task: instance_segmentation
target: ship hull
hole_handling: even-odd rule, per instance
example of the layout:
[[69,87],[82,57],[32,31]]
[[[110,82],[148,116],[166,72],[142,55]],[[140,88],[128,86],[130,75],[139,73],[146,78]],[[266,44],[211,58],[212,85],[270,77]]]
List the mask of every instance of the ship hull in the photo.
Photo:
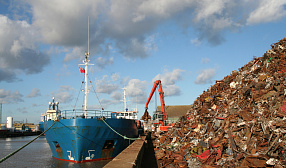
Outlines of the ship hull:
[[[102,120],[94,118],[90,119],[80,118],[73,119],[62,119],[58,121],[49,120],[44,122],[44,130],[48,129],[54,122],[56,122],[50,130],[45,133],[46,138],[52,152],[53,157],[60,160],[68,161],[77,163],[94,161],[114,158],[117,155],[122,151],[130,144],[130,140],[124,139],[121,135],[131,138],[135,138],[138,137],[138,131],[134,120],[122,119],[109,118],[105,119],[106,124]],[[108,124],[111,128],[106,125]],[[119,133],[120,135],[116,134]]]

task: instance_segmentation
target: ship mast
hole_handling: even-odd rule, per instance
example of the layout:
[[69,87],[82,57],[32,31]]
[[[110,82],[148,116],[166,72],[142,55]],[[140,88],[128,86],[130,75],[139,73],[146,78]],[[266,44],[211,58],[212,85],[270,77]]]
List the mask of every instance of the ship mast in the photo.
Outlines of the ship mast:
[[124,95],[123,99],[124,105],[124,111],[129,111],[127,110],[127,106],[126,93],[126,88],[122,88],[124,91]]
[[84,73],[85,76],[84,80],[85,78],[84,82],[85,86],[84,93],[85,94],[84,97],[84,106],[83,104],[84,114],[85,118],[87,118],[87,95],[89,91],[88,88],[88,65],[95,65],[93,64],[89,64],[89,60],[90,62],[89,57],[88,59],[90,53],[89,52],[89,16],[88,18],[88,52],[85,53],[85,59],[83,61],[84,64],[80,64],[78,65],[83,65],[85,66]]
[[88,75],[88,65],[89,59],[88,61],[89,53],[88,51],[86,54],[85,52],[85,60],[83,62],[85,66],[85,82],[84,80],[85,84],[85,87],[84,92],[85,96],[84,97],[84,105],[85,119],[87,116],[87,102],[88,86],[88,82],[87,84],[88,79],[87,81]]

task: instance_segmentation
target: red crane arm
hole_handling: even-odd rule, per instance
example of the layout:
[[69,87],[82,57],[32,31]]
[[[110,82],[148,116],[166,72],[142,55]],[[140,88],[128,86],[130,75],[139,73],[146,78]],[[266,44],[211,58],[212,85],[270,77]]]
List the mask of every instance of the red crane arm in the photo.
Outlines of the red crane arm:
[[148,109],[148,105],[157,87],[160,97],[161,105],[161,109],[163,116],[163,121],[165,121],[165,112],[166,112],[165,108],[164,93],[162,87],[161,81],[160,80],[156,80],[158,81],[155,81],[152,89],[148,99],[146,103],[146,104],[145,108]]

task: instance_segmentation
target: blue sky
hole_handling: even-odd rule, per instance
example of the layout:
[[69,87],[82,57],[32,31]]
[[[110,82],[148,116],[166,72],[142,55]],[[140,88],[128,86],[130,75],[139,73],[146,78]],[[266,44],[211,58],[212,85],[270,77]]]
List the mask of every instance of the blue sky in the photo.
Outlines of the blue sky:
[[[271,44],[277,42],[285,37],[286,23],[286,0],[239,0],[235,1],[227,0],[186,0],[182,1],[166,0],[126,0],[122,1],[112,0],[107,1],[101,0],[70,1],[66,0],[30,0],[26,1],[0,0],[0,101],[3,105],[2,123],[6,122],[6,117],[11,116],[17,121],[39,122],[41,114],[47,110],[49,101],[54,97],[60,104],[61,109],[81,108],[83,101],[83,94],[79,92],[83,78],[78,67],[87,49],[87,28],[88,16],[90,23],[90,63],[96,64],[90,68],[89,78],[98,96],[99,102],[94,93],[89,93],[88,108],[100,108],[100,103],[105,110],[119,111],[123,110],[123,87],[127,87],[127,104],[130,109],[138,107],[140,117],[144,114],[145,104],[155,80],[162,80],[166,105],[190,105],[205,90],[215,83],[252,60],[254,56],[259,57],[271,48]],[[149,112],[153,112],[155,108],[155,96],[149,105]],[[156,101],[159,106],[158,95]]]

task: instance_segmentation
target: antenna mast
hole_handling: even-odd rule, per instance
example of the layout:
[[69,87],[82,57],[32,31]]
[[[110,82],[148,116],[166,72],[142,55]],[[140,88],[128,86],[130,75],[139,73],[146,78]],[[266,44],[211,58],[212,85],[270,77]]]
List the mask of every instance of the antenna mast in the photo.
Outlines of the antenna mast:
[[89,15],[88,17],[88,55],[89,53]]
[[88,58],[90,53],[89,52],[89,16],[88,18],[88,52],[85,53],[85,59],[83,61],[84,64],[78,64],[80,65],[84,65],[85,67],[85,82],[84,80],[85,85],[84,94],[85,94],[84,99],[84,106],[83,104],[84,114],[85,118],[87,118],[87,95],[89,91],[88,88],[88,65],[95,65],[93,64],[89,64],[89,60],[90,61]]

